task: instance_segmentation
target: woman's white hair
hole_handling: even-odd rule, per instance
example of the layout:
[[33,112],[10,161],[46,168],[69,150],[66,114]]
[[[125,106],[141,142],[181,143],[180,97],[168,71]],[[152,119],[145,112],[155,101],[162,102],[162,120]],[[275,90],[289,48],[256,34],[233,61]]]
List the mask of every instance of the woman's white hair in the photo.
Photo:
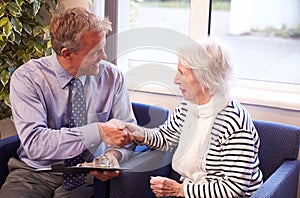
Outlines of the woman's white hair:
[[202,86],[204,88],[208,88],[212,96],[218,91],[226,92],[230,92],[233,80],[233,67],[230,58],[229,52],[227,47],[223,43],[219,41],[214,38],[208,38],[196,41],[192,41],[187,45],[178,49],[179,58],[184,67],[190,68]]

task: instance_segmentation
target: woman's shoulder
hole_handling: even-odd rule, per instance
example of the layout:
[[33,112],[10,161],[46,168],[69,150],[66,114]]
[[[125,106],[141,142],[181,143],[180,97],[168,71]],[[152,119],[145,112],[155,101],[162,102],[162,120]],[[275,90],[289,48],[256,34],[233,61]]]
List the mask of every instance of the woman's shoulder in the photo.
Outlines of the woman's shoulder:
[[231,100],[233,101],[230,101],[226,108],[221,111],[217,116],[215,122],[216,125],[222,126],[222,128],[227,132],[223,134],[225,134],[230,135],[235,132],[242,131],[251,131],[253,127],[253,124],[252,119],[248,111],[236,100]]
[[184,100],[181,100],[175,108],[174,111],[174,113],[181,114],[186,114],[187,110],[188,111],[187,107],[188,105],[188,101]]
[[249,113],[245,107],[236,100],[234,99],[232,100],[231,100],[225,108],[220,114],[222,115],[226,115],[231,118],[234,119],[241,119],[246,118],[243,116],[250,116]]
[[183,100],[181,101],[180,101],[176,107],[175,107],[173,111],[170,115],[168,119],[168,122],[176,122],[183,123],[186,117],[188,109],[187,111],[187,101]]

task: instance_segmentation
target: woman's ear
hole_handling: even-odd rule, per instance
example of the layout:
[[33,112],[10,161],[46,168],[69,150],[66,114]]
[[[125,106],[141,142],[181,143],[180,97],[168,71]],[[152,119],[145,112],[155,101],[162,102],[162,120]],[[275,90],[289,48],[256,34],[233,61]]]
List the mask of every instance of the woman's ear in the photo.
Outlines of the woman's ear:
[[72,51],[71,50],[67,48],[63,48],[61,51],[61,54],[65,59],[69,59],[71,56]]

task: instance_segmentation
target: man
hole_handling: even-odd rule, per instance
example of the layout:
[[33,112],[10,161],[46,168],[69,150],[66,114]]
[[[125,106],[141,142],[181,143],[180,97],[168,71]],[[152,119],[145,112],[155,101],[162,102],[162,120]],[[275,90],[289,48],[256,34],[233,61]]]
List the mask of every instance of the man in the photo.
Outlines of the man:
[[[9,164],[10,172],[7,179],[0,192],[0,197],[82,197],[92,197],[92,186],[83,182],[82,178],[72,179],[71,175],[39,171],[35,169],[47,168],[56,163],[66,163],[71,161],[88,157],[86,153],[90,153],[100,146],[105,155],[118,166],[118,162],[127,159],[129,154],[129,149],[114,149],[110,147],[123,147],[131,142],[132,137],[122,130],[112,127],[117,123],[107,122],[110,118],[116,118],[124,121],[135,122],[128,94],[124,87],[123,77],[120,71],[112,64],[105,61],[106,57],[104,49],[107,34],[111,29],[111,22],[107,19],[100,20],[93,14],[82,8],[70,8],[54,16],[51,21],[50,30],[52,46],[55,53],[51,56],[29,61],[15,71],[11,79],[11,88],[10,97],[14,121],[21,143],[18,153],[20,159],[10,159]],[[119,175],[119,171],[104,171],[96,174],[104,181]],[[103,147],[103,142],[112,149]],[[74,187],[66,187],[70,184]]]

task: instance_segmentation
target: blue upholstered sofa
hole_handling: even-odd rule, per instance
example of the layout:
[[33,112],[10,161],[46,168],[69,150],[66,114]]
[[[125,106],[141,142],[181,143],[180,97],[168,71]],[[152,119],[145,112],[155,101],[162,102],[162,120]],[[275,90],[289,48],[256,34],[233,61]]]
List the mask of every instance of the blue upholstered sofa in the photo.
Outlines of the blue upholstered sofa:
[[[300,128],[293,126],[280,123],[258,120],[253,120],[261,140],[259,155],[260,159],[260,167],[263,173],[263,178],[264,182],[263,186],[252,195],[253,198],[296,198],[298,186],[299,168],[298,154],[299,150],[299,142]],[[172,156],[172,153],[149,150],[145,149],[143,152],[135,154],[133,158],[121,165],[123,166],[132,168],[130,170],[122,171],[118,177],[108,182],[102,182],[96,179],[94,185],[95,197],[98,198],[102,197],[121,198],[151,198],[155,197],[150,188],[150,177],[159,175],[168,177],[179,180],[179,175],[172,170],[170,164]],[[139,116],[136,117],[139,121]],[[143,113],[147,114],[147,111]]]
[[[298,157],[300,128],[294,126],[273,122],[258,120],[253,121],[261,139],[261,144],[259,153],[260,161],[260,167],[264,175],[264,185],[251,197],[260,198],[280,198],[284,197],[291,198],[296,198],[297,194],[299,170],[299,164]],[[172,171],[170,164],[173,153],[155,151],[151,150],[144,146],[137,146],[134,156],[128,161],[121,165],[130,168],[130,170],[121,171],[120,176],[108,182],[102,182],[96,179],[94,185],[95,198],[109,197],[114,198],[150,198],[155,197],[150,188],[149,181],[151,176],[155,176],[160,175],[178,179],[178,175]],[[158,126],[164,122],[168,115],[168,111],[160,107],[137,103],[133,103],[133,108],[139,125],[150,127]],[[9,158],[17,155],[16,151],[19,145],[19,140],[17,135],[0,140],[0,185],[1,187],[8,173],[7,164]]]

